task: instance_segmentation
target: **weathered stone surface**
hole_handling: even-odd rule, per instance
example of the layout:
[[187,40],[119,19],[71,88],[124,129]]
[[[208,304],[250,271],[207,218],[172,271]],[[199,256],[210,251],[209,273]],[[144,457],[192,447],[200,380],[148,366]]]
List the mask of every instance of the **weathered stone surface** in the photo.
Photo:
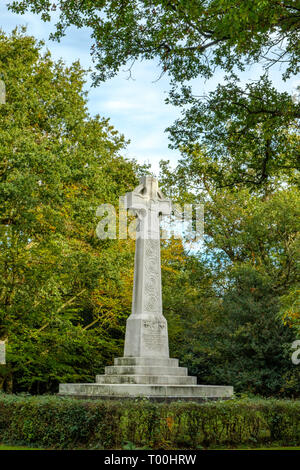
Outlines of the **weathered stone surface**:
[[0,364],[6,364],[6,356],[5,343],[4,341],[0,341]]
[[177,397],[183,399],[186,397],[193,398],[201,397],[214,398],[231,397],[233,393],[233,388],[229,386],[190,385],[158,385],[136,384],[99,384],[61,384],[59,391],[60,395],[85,396],[103,396],[108,395],[116,397],[150,397],[154,396],[159,397]]
[[179,363],[178,359],[172,358],[160,357],[162,358],[156,357],[122,357],[118,358],[114,358],[114,364],[115,366],[124,365],[137,365],[141,366],[142,365],[161,366],[174,367],[178,367]]
[[106,366],[105,369],[105,374],[108,375],[170,375],[187,376],[187,368],[183,367],[170,367],[148,366]]
[[120,384],[124,383],[141,384],[181,385],[197,385],[197,378],[192,376],[164,375],[101,375],[96,375],[96,383],[107,384]]
[[132,356],[153,357],[169,357],[168,334],[166,319],[162,315],[142,314],[133,314],[127,319],[126,328],[124,356],[128,357]]

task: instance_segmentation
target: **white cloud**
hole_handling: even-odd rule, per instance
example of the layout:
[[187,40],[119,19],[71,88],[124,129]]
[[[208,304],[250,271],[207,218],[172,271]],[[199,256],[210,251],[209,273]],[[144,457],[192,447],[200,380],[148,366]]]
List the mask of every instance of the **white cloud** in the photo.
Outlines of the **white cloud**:
[[148,135],[143,138],[139,139],[134,145],[136,149],[145,151],[154,150],[159,151],[161,148],[165,143],[161,136],[156,133],[152,133],[151,135]]
[[102,104],[102,108],[106,109],[109,111],[126,111],[135,109],[139,108],[139,107],[138,103],[134,103],[129,101],[123,100],[109,100],[103,103]]

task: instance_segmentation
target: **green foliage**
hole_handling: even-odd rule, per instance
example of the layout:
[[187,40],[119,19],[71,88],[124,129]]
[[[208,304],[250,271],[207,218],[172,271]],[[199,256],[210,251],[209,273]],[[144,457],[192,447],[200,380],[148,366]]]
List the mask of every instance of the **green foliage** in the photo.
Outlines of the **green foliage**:
[[300,372],[291,361],[291,345],[294,338],[294,333],[283,325],[276,315],[278,311],[278,297],[274,292],[270,279],[260,274],[250,266],[244,266],[235,269],[230,280],[233,284],[224,297],[221,314],[223,318],[215,330],[214,352],[215,356],[214,367],[211,363],[211,378],[213,382],[234,384],[236,392],[246,391],[267,396],[297,395],[300,388]]
[[214,181],[204,174],[202,182],[193,167],[188,167],[188,162],[181,162],[173,173],[163,166],[163,178],[165,193],[171,186],[173,195],[181,204],[185,201],[205,204],[205,232],[202,250],[185,259],[181,254],[181,267],[165,282],[164,307],[170,325],[171,347],[172,355],[180,358],[182,364],[188,366],[190,374],[197,375],[200,383],[209,384],[213,383],[233,385],[237,392],[246,391],[267,396],[290,396],[299,397],[300,383],[300,370],[292,361],[292,344],[299,334],[299,321],[297,313],[299,245],[299,192],[292,186],[285,185],[285,190],[278,184],[274,191],[268,191],[264,194],[253,193],[246,189],[218,189]]
[[0,395],[0,440],[5,443],[29,445],[65,449],[87,448],[92,449],[99,448],[108,449],[121,448],[132,449],[143,448],[166,449],[212,447],[220,445],[235,446],[243,444],[254,445],[270,445],[275,443],[283,445],[299,445],[300,427],[299,429],[300,401],[258,400],[244,399],[202,403],[203,404],[176,402],[169,404],[155,404],[147,400],[125,401],[120,402],[92,400],[88,401],[69,399],[58,397],[29,397]]
[[124,137],[118,134],[107,120],[89,116],[87,109],[87,99],[83,91],[84,73],[78,62],[67,68],[62,61],[54,62],[49,52],[42,54],[42,44],[22,32],[14,31],[10,37],[0,32],[0,72],[6,84],[6,103],[0,106],[0,293],[0,337],[7,341],[7,366],[1,374],[0,385],[18,391],[42,392],[55,389],[60,381],[91,380],[112,357],[121,354],[125,320],[130,310],[130,298],[128,290],[132,275],[133,244],[115,240],[99,240],[94,233],[97,225],[96,209],[101,203],[108,202],[118,206],[118,197],[137,183],[138,166],[120,156],[125,144]]
[[298,333],[298,337],[300,337],[300,291],[298,286],[292,289],[286,294],[281,297],[281,308],[278,317],[282,319],[284,324],[294,328]]
[[[100,240],[95,235],[97,206],[104,202],[116,204],[119,196],[137,184],[136,174],[148,171],[121,157],[125,141],[106,120],[89,116],[83,91],[84,73],[78,62],[67,68],[61,61],[54,63],[49,52],[41,55],[41,45],[32,38],[15,31],[10,37],[0,34],[0,72],[6,84],[7,100],[0,107],[0,276],[0,338],[7,341],[7,366],[0,367],[0,387],[8,390],[40,393],[56,391],[59,382],[90,382],[113,357],[122,354],[125,320],[131,310],[134,241]],[[228,383],[240,391],[249,391],[264,395],[299,396],[299,368],[292,364],[290,346],[299,330],[299,318],[297,314],[297,255],[299,251],[299,193],[296,187],[295,165],[298,141],[295,127],[298,105],[286,94],[278,95],[265,77],[260,83],[246,87],[246,92],[230,82],[213,93],[206,105],[198,105],[186,87],[182,96],[173,90],[171,97],[180,107],[188,103],[193,105],[179,134],[185,145],[182,159],[174,172],[163,162],[161,179],[167,193],[171,189],[173,201],[205,204],[205,234],[203,252],[190,255],[176,239],[163,243],[162,266],[164,312],[168,320],[172,355],[179,358],[202,383]],[[198,135],[184,133],[185,125],[204,135],[204,145],[195,144]],[[128,2],[124,28],[138,13],[129,10],[132,3]],[[173,16],[174,9],[166,4],[164,8]],[[135,442],[127,433],[123,441]],[[31,2],[18,2],[23,9]],[[67,13],[72,3],[64,4]],[[39,2],[39,11],[47,4]],[[214,7],[225,2],[214,2]],[[118,39],[121,52],[123,43]]]
[[[163,74],[167,73],[171,80],[171,102],[181,107],[184,117],[175,123],[171,130],[171,137],[176,148],[180,145],[191,149],[196,142],[204,148],[212,175],[221,186],[233,185],[238,182],[248,186],[265,185],[278,173],[288,175],[300,166],[297,160],[299,143],[296,126],[300,116],[300,102],[290,94],[277,92],[267,80],[268,69],[275,64],[281,67],[284,79],[299,72],[299,41],[300,9],[297,0],[285,1],[267,0],[184,0],[175,2],[171,0],[131,0],[121,4],[111,1],[92,2],[88,0],[77,2],[58,1],[53,4],[46,0],[23,0],[19,2],[11,0],[10,7],[13,11],[24,13],[29,10],[40,15],[46,21],[50,21],[52,10],[59,9],[59,18],[53,38],[58,39],[65,34],[67,28],[74,25],[79,28],[86,26],[91,29],[93,42],[92,55],[96,65],[94,77],[96,84],[113,76],[128,63],[130,74],[135,60],[158,59]],[[199,93],[192,93],[191,80],[200,76],[208,79],[214,75],[216,68],[223,70],[228,75],[226,84],[218,87],[217,91],[199,99]],[[258,81],[247,85],[244,89],[238,86],[236,72],[245,70],[251,64],[261,64],[264,68],[264,74]],[[222,168],[215,168],[215,162],[225,165],[225,175]],[[229,154],[233,165],[228,164]]]
[[[94,41],[93,53],[98,62],[97,67],[100,80],[112,76],[127,62],[137,58],[148,59],[158,56],[163,67],[178,81],[195,78],[200,73],[208,77],[212,75],[214,66],[219,65],[230,71],[237,64],[241,69],[245,64],[264,58],[268,64],[284,59],[289,62],[288,73],[297,73],[299,69],[299,50],[298,46],[299,12],[297,1],[293,0],[279,2],[275,0],[241,0],[237,2],[230,0],[192,0],[175,2],[168,0],[141,1],[131,0],[122,4],[111,1],[92,2],[88,0],[84,0],[79,3],[59,1],[52,3],[47,0],[30,0],[10,1],[10,8],[19,13],[24,13],[28,10],[40,14],[43,20],[50,21],[51,11],[59,9],[59,19],[54,37],[58,39],[65,34],[66,29],[72,25],[91,28]],[[275,51],[280,51],[279,57],[271,53]]]
[[170,101],[174,104],[181,107],[187,106],[184,117],[176,121],[170,129],[173,148],[181,147],[185,161],[199,178],[205,177],[213,180],[218,187],[231,187],[270,188],[278,179],[295,182],[298,174],[299,166],[299,148],[300,144],[297,119],[300,115],[298,100],[286,92],[280,93],[276,90],[267,76],[241,87],[237,76],[232,75],[224,85],[218,85],[216,90],[210,93],[203,100],[193,95],[191,87],[185,87],[182,94],[172,91]]

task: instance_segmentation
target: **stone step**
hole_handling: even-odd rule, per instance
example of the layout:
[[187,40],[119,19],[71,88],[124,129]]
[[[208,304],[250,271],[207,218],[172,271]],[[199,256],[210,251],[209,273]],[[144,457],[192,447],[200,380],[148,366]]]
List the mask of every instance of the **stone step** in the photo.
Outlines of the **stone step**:
[[146,365],[155,366],[178,367],[179,363],[178,359],[171,358],[165,357],[122,357],[118,358],[114,358],[114,365],[117,366],[138,365],[142,366]]
[[60,384],[59,389],[59,394],[65,396],[75,396],[85,398],[109,397],[113,398],[136,397],[145,397],[150,398],[155,397],[174,398],[178,399],[183,398],[209,398],[213,399],[222,398],[230,398],[233,394],[233,387],[229,386],[191,385],[161,385],[129,384],[97,384],[83,383],[81,384]]
[[111,375],[96,375],[96,383],[103,384],[122,384],[126,383],[131,384],[162,384],[169,385],[167,384],[178,385],[193,385],[197,384],[197,377],[189,376],[182,376],[170,375],[166,376],[158,375]]
[[137,366],[134,365],[130,366],[105,366],[105,375],[161,375],[166,376],[170,375],[183,376],[187,376],[187,368],[183,367],[177,367],[155,366]]

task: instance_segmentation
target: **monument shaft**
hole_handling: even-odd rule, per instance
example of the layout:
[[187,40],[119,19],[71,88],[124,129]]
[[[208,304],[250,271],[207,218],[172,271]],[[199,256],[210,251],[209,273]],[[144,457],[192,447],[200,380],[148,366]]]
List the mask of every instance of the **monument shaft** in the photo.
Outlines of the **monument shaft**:
[[165,199],[158,187],[156,179],[150,177],[144,177],[138,187],[131,193],[127,193],[125,200],[127,208],[133,209],[138,217],[136,240],[135,263],[132,308],[132,313],[127,321],[126,328],[124,357],[169,357],[167,322],[162,313],[161,272],[160,249],[160,222],[159,218],[161,214],[169,214],[171,210],[171,202]]

